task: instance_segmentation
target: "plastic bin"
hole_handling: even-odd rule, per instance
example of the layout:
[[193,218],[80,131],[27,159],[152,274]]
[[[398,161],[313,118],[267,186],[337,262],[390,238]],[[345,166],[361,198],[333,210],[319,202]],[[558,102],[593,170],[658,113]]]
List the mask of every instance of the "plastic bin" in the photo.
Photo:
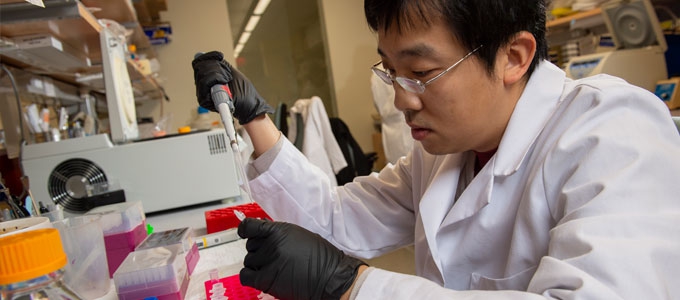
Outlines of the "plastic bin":
[[180,245],[171,245],[173,246],[159,247],[135,251],[129,254],[120,266],[113,276],[114,282],[119,300],[130,300],[143,299],[155,297],[159,300],[182,300],[187,289],[189,280],[186,263],[181,253],[183,251]]
[[136,247],[135,251],[136,251],[166,246],[179,245],[182,250],[181,255],[184,256],[186,262],[189,275],[191,275],[200,257],[199,254],[198,248],[193,238],[191,227],[185,227],[183,228],[173,229],[159,232],[155,232],[150,235],[141,243]]
[[110,276],[112,276],[122,262],[147,236],[145,216],[141,202],[126,202],[98,207],[86,213],[86,215],[101,215],[100,223],[104,234],[104,239]]
[[53,222],[52,225],[59,230],[60,235],[63,246],[68,258],[68,263],[65,268],[64,281],[67,285],[71,286],[77,293],[87,299],[94,299],[102,297],[108,293],[110,288],[110,277],[108,265],[102,263],[106,258],[106,252],[103,233],[101,226],[99,223],[101,216],[95,215],[84,215]]

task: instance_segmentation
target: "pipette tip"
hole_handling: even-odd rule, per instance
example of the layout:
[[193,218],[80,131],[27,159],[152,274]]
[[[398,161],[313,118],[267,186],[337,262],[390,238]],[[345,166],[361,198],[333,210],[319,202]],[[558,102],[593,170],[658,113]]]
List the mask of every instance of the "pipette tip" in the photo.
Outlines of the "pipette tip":
[[242,221],[246,218],[246,215],[242,212],[238,210],[233,210],[234,213],[239,220]]

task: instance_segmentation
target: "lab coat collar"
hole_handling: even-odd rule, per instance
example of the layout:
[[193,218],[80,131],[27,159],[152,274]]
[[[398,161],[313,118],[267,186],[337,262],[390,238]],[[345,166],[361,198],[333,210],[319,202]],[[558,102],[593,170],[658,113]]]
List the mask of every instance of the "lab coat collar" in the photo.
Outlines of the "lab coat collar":
[[439,231],[442,222],[453,205],[455,200],[456,188],[463,164],[462,161],[466,156],[462,154],[453,154],[451,155],[443,156],[444,161],[441,168],[438,168],[437,173],[433,175],[433,180],[429,185],[422,197],[419,206],[421,216],[428,216],[422,218],[423,228],[433,260],[440,271],[442,270],[442,265],[437,244],[437,240],[436,236]]
[[[445,228],[474,215],[490,202],[493,183],[493,175],[490,169],[491,165],[485,167],[480,172],[465,189],[458,199],[455,198],[457,187],[460,182],[460,177],[464,171],[465,165],[474,163],[474,155],[471,151],[466,153],[447,155],[442,165],[433,176],[433,180],[424,194],[419,205],[421,216],[428,216],[422,219],[423,227],[432,258],[440,273],[442,279],[446,285],[441,251],[451,251],[446,246],[446,242],[441,245],[437,235]],[[493,164],[493,158],[488,163]]]
[[538,66],[530,78],[521,96],[516,105],[501,141],[496,154],[493,172],[494,176],[509,176],[518,170],[526,156],[547,122],[552,116],[558,106],[564,87],[566,74],[552,63],[544,60]]

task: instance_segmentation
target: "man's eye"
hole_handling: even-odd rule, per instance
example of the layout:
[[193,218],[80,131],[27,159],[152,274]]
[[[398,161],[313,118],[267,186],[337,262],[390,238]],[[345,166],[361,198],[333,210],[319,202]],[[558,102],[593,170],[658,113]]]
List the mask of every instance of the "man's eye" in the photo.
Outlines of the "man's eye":
[[427,75],[431,71],[414,71],[413,74],[414,75],[418,77],[422,77]]
[[427,75],[431,73],[431,71],[429,70],[425,71],[413,71],[412,73],[415,77],[422,78],[426,77]]

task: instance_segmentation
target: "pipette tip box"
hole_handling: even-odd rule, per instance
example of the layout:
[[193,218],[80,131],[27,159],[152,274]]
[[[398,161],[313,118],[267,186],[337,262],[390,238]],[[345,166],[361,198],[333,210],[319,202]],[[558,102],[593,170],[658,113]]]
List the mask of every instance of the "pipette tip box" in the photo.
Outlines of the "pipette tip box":
[[129,254],[135,250],[136,246],[140,244],[147,236],[145,216],[141,202],[127,202],[103,206],[95,208],[87,212],[86,215],[101,215],[100,222],[102,226],[110,276],[112,276],[119,266]]
[[143,299],[151,297],[155,297],[160,300],[183,300],[189,283],[189,277],[186,262],[182,255],[183,250],[180,245],[169,245],[171,246],[157,247],[135,251],[129,254],[114,274],[113,278],[118,296],[119,300],[124,300]]
[[191,227],[185,227],[183,228],[178,228],[159,232],[155,232],[150,235],[141,243],[136,247],[136,251],[158,247],[175,245],[179,245],[183,251],[181,253],[184,257],[186,262],[189,275],[191,275],[200,257],[199,254],[198,247],[193,238]]
[[240,221],[234,213],[234,210],[238,210],[244,213],[246,217],[273,220],[262,209],[257,203],[249,203],[240,205],[223,208],[207,211],[205,212],[206,226],[206,230],[208,234],[233,228],[237,227]]

